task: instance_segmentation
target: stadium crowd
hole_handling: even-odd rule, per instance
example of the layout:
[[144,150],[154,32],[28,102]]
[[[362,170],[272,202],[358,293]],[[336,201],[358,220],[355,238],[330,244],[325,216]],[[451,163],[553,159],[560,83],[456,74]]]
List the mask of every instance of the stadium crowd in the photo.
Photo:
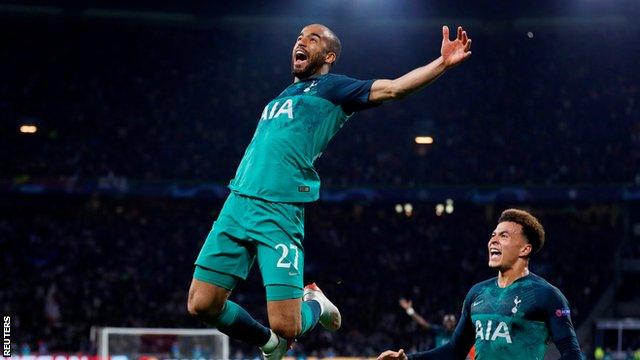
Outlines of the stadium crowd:
[[[0,172],[4,177],[17,176],[35,178],[69,176],[93,178],[111,173],[132,179],[157,180],[176,179],[227,183],[233,175],[265,104],[290,83],[290,51],[298,28],[254,30],[248,26],[201,29],[109,25],[85,23],[46,24],[30,24],[20,31],[6,31],[8,44],[1,49],[0,66],[5,70],[0,88],[0,116],[11,121],[16,127],[0,134],[0,150],[14,155],[0,163]],[[325,185],[334,187],[359,186],[411,187],[423,184],[531,184],[640,183],[640,133],[639,76],[632,56],[592,56],[595,45],[600,53],[640,53],[639,44],[628,31],[587,27],[575,36],[547,29],[528,36],[518,29],[501,33],[469,30],[478,45],[472,60],[419,94],[398,103],[388,104],[357,114],[339,134],[317,163]],[[334,71],[360,78],[394,77],[437,56],[439,47],[439,28],[390,30],[381,34],[374,45],[367,37],[370,31],[341,33],[344,51]],[[433,135],[435,144],[425,147],[417,146],[412,139],[417,135]],[[39,132],[31,136],[17,132],[20,124],[37,124]]]
[[[186,293],[192,274],[194,260],[221,203],[186,200],[21,197],[11,199],[13,206],[2,203],[0,221],[0,260],[5,264],[0,299],[3,313],[12,315],[14,345],[33,354],[43,349],[53,352],[95,351],[89,341],[90,326],[197,327],[202,325],[186,315]],[[486,244],[501,208],[459,205],[452,214],[437,217],[432,204],[416,203],[411,216],[396,212],[393,204],[325,203],[308,207],[306,228],[306,282],[317,281],[340,307],[344,318],[343,328],[335,335],[317,328],[296,345],[296,352],[309,355],[374,355],[383,349],[402,346],[409,351],[429,343],[429,333],[421,331],[397,304],[399,297],[413,298],[415,309],[436,324],[445,312],[458,314],[467,290],[476,282],[496,275],[487,266]],[[563,290],[571,302],[574,321],[579,325],[607,285],[612,272],[613,247],[601,248],[594,239],[609,238],[619,230],[611,207],[536,209],[548,231],[548,244],[533,260],[532,271],[546,278]],[[263,287],[255,269],[232,296],[262,322],[266,322]],[[256,349],[233,343],[236,358],[257,356]]]

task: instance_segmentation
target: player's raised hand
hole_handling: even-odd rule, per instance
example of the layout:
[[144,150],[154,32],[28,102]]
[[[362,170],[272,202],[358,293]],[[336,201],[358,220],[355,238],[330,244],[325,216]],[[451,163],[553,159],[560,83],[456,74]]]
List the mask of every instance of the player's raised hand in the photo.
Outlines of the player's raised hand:
[[467,59],[472,55],[470,50],[472,41],[468,36],[465,30],[460,25],[457,29],[457,33],[456,38],[452,41],[450,40],[449,29],[447,26],[443,26],[442,31],[443,37],[441,49],[441,54],[446,67],[450,68],[455,66]]
[[377,360],[407,360],[407,355],[405,354],[403,349],[399,349],[401,350],[397,351],[388,350],[382,353],[378,356]]
[[399,300],[399,304],[402,308],[406,310],[410,308],[412,308],[412,301],[404,298],[400,298]]

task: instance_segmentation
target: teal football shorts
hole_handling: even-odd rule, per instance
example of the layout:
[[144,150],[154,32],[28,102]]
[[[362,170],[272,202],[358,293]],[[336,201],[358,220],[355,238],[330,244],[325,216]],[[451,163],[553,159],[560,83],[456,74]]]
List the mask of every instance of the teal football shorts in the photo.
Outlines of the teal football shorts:
[[292,299],[302,297],[303,291],[304,251],[302,244],[304,233],[304,206],[300,203],[276,203],[240,195],[232,192],[228,197],[203,246],[195,263],[194,278],[232,291],[240,280],[245,280],[256,257],[267,294],[267,301]]

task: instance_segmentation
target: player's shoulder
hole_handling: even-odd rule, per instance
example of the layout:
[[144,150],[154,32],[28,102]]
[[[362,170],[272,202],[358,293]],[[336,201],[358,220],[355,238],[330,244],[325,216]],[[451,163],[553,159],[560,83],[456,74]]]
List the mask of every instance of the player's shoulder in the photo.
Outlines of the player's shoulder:
[[317,79],[319,84],[332,85],[337,85],[359,81],[356,79],[342,74],[329,73],[318,76]]
[[307,94],[321,97],[328,100],[337,105],[342,105],[346,113],[351,113],[378,105],[369,103],[369,95],[373,80],[361,80],[349,77],[345,75],[328,73],[312,78],[313,81]]
[[526,279],[534,286],[539,288],[551,291],[558,291],[560,290],[545,279],[538,275],[533,273],[530,273],[527,277]]
[[469,294],[472,295],[480,293],[486,289],[488,288],[495,287],[497,281],[497,277],[494,277],[477,283],[473,285],[469,291]]
[[323,75],[320,76],[330,81],[330,80],[334,80],[352,79],[350,77],[343,74],[331,73],[327,73]]
[[564,295],[559,288],[555,286],[549,282],[545,279],[535,274],[529,273],[528,279],[537,292],[547,298],[563,300],[566,301],[566,299]]
[[494,286],[496,284],[498,277],[497,279],[497,276],[489,279],[484,280],[473,285],[472,289],[477,288],[485,288],[490,286]]
[[491,288],[496,286],[497,277],[493,277],[495,278],[488,279],[475,284],[470,288],[464,300],[464,307],[467,308],[480,296]]

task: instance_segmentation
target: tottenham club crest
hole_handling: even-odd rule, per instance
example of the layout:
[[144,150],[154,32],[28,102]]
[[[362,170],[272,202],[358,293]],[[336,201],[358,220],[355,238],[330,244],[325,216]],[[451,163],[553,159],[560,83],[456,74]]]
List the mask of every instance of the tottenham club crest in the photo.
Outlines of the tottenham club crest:
[[312,90],[312,88],[316,86],[317,85],[316,80],[313,80],[311,84],[306,88],[302,91],[306,93]]
[[522,301],[522,299],[521,301],[517,295],[514,299],[514,306],[511,310],[512,313],[515,314],[519,311],[518,310],[519,305]]

